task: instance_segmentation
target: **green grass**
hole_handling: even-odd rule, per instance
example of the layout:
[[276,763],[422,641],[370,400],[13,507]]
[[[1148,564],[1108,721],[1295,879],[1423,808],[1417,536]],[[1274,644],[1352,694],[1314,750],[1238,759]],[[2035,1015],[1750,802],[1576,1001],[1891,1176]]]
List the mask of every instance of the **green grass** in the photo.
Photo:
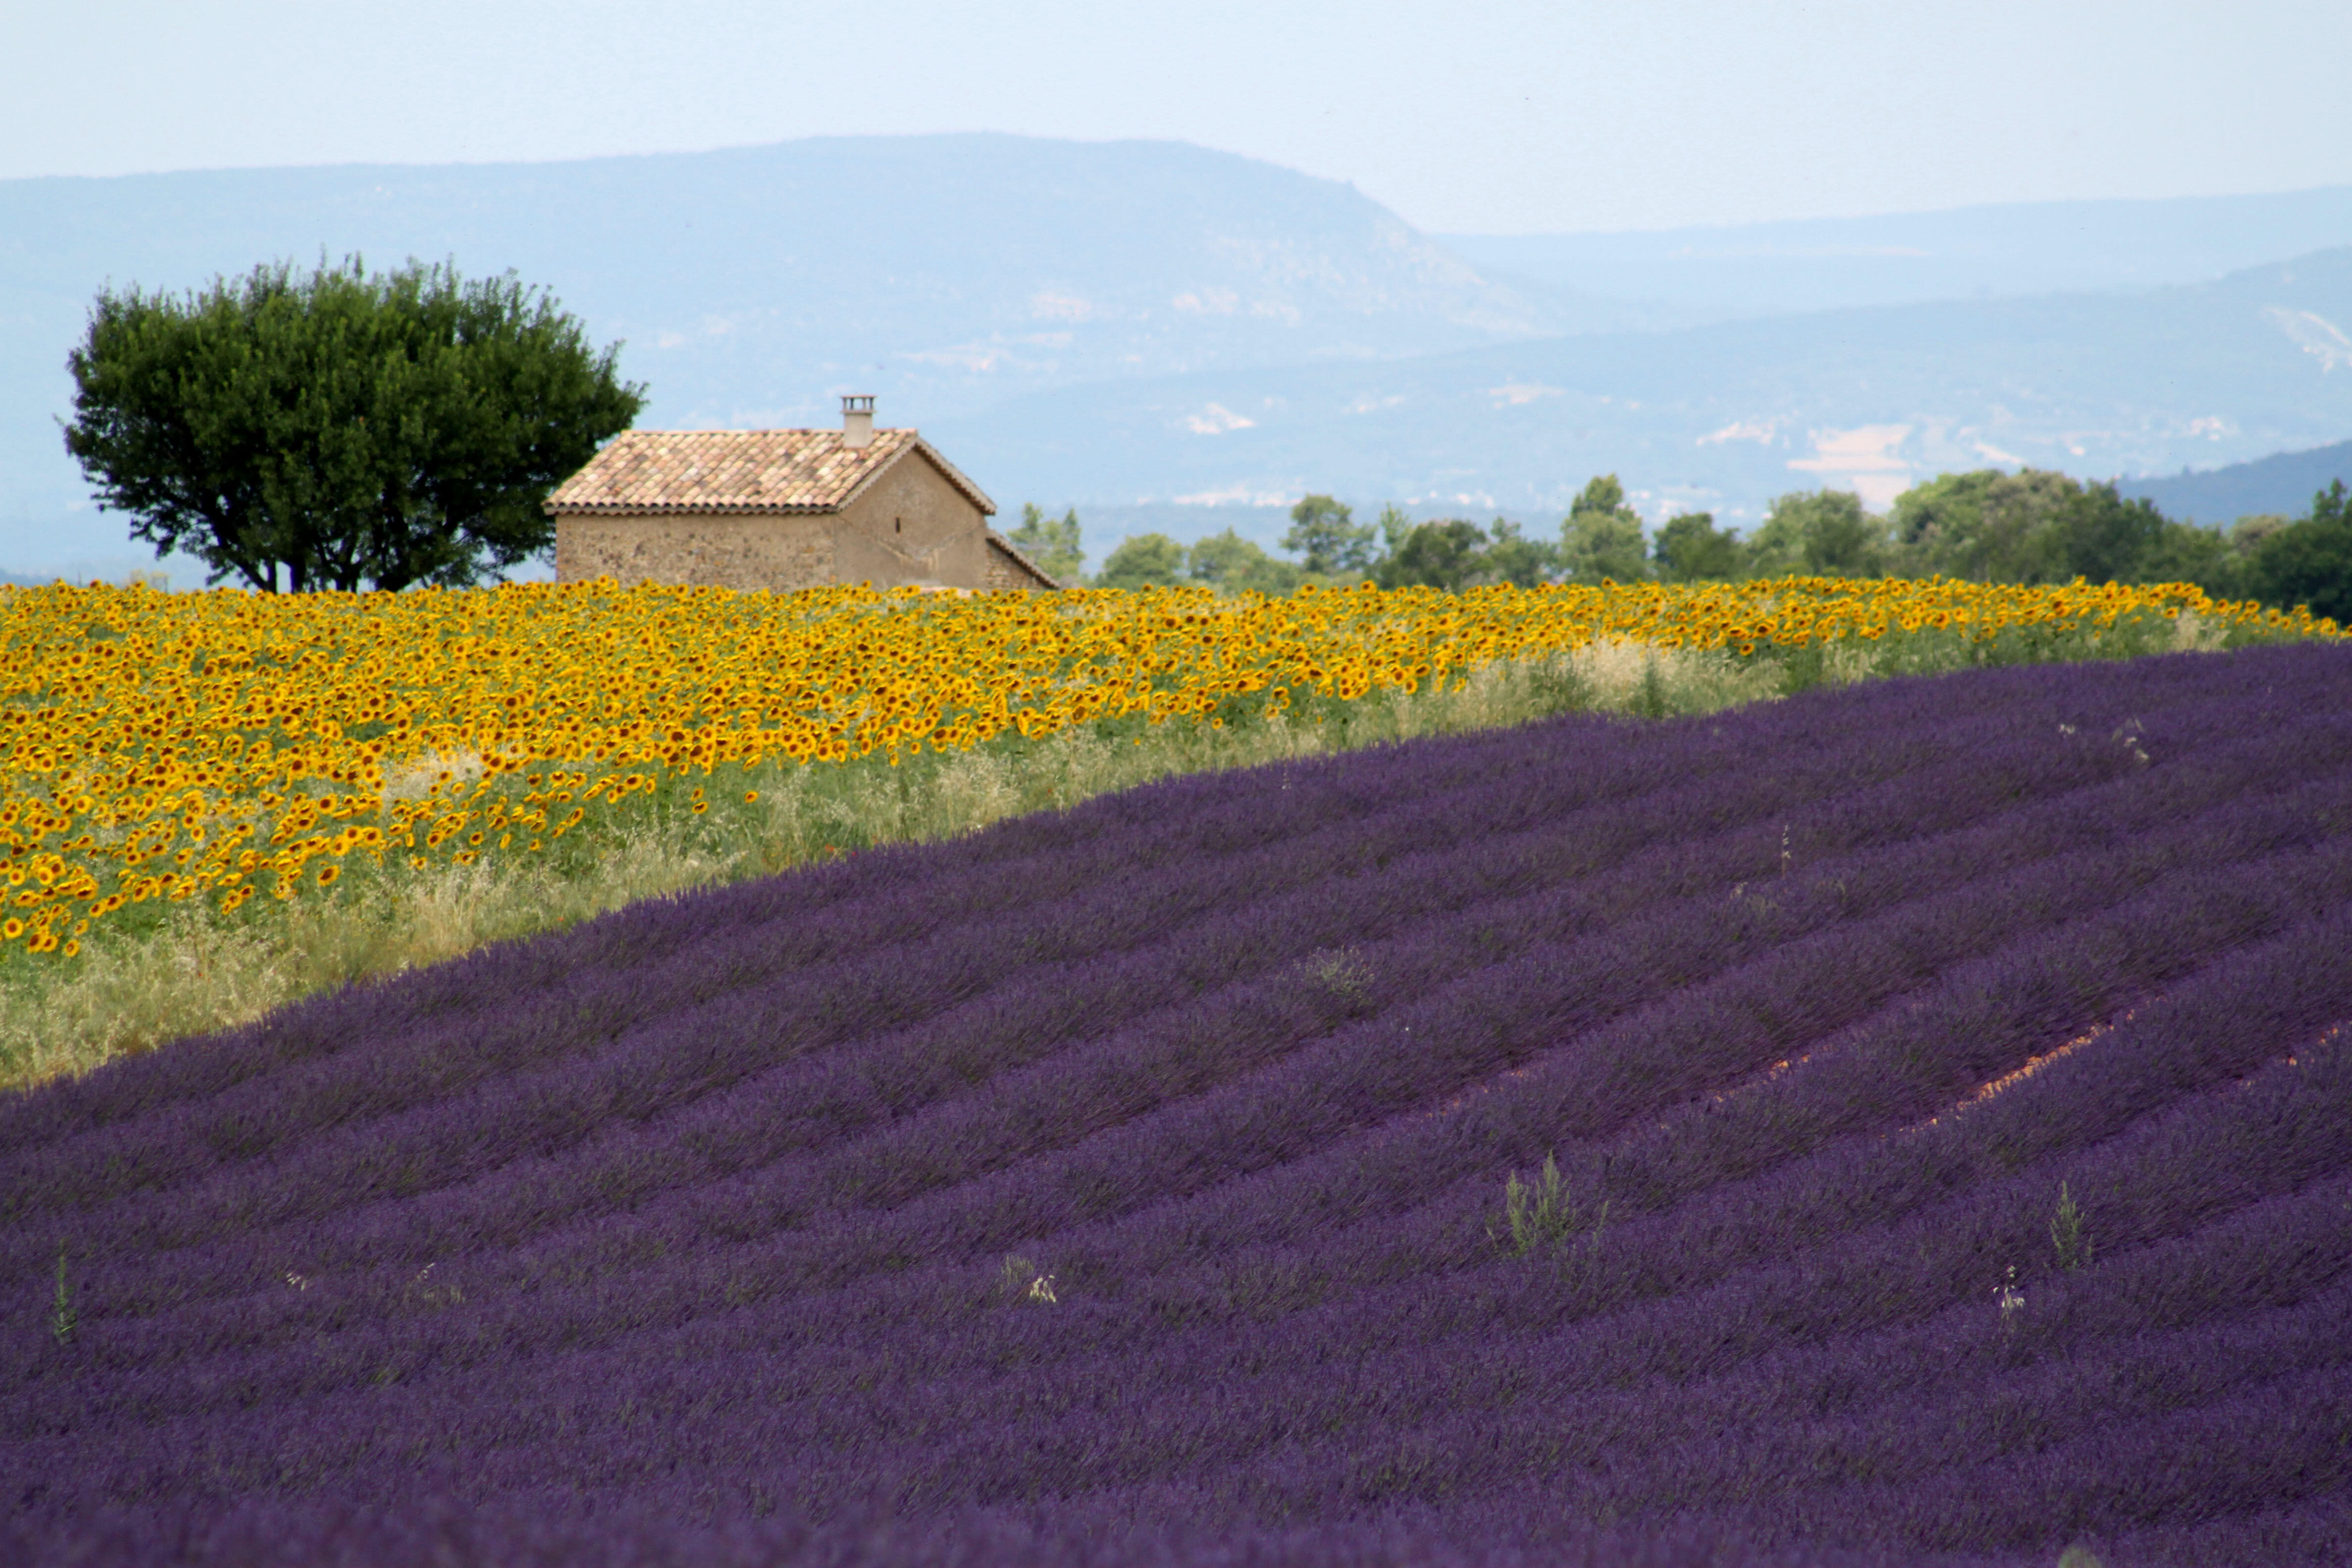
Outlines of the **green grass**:
[[194,903],[135,906],[121,921],[89,932],[77,959],[10,951],[0,961],[0,1089],[22,1088],[185,1037],[237,1026],[306,994],[449,959],[488,943],[555,930],[632,902],[764,875],[880,844],[953,837],[998,821],[1173,775],[1343,752],[1403,740],[1513,725],[1570,710],[1657,718],[1705,713],[1825,685],[1977,666],[2214,649],[2261,637],[2149,615],[2099,634],[2011,634],[1988,644],[1934,630],[1752,658],[1611,643],[1543,661],[1488,667],[1457,689],[1300,702],[1289,715],[1210,726],[1115,720],[1034,742],[1010,734],[969,752],[806,766],[780,763],[670,777],[597,816],[535,858],[492,858],[472,865],[352,867],[335,888],[282,905],[262,899],[230,915]]

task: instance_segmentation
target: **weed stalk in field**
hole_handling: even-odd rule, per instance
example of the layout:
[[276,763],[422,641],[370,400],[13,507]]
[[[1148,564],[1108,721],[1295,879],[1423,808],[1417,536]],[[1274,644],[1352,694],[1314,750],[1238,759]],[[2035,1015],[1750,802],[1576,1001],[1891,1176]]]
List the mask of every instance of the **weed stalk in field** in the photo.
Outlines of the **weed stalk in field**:
[[2061,1268],[2070,1272],[2084,1267],[2092,1259],[2093,1248],[2086,1234],[2082,1210],[2071,1194],[2068,1185],[2062,1182],[2060,1198],[2049,1229]]
[[50,1323],[51,1334],[60,1346],[68,1344],[75,1335],[78,1325],[78,1314],[73,1305],[68,1272],[68,1265],[67,1246],[60,1243],[57,1264],[54,1305]]
[[1001,1300],[1011,1305],[1058,1305],[1055,1276],[1041,1271],[1032,1260],[1019,1255],[1010,1255],[1003,1259],[999,1275],[998,1294]]
[[1370,971],[1359,952],[1351,946],[1322,950],[1309,956],[1304,966],[1307,973],[1332,994],[1349,1003],[1360,1001],[1368,992],[1371,977]]
[[1487,1235],[1515,1258],[1524,1258],[1541,1249],[1562,1257],[1580,1236],[1589,1235],[1591,1246],[1597,1250],[1611,1206],[1605,1201],[1592,1216],[1588,1232],[1583,1207],[1568,1193],[1554,1156],[1549,1154],[1535,1184],[1526,1183],[1514,1172],[1507,1177],[1503,1226],[1498,1230],[1490,1225]]

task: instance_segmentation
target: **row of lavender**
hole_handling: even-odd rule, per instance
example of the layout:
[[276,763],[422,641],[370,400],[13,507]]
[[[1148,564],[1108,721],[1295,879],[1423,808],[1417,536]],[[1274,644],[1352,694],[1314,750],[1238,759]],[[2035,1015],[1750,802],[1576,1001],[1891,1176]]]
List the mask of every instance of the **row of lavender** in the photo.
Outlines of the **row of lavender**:
[[[2352,661],[2297,648],[1876,686],[1707,721],[1639,728],[1590,721],[1159,788],[930,850],[901,851],[649,910],[306,1008],[0,1107],[5,1494],[39,1555],[237,1557],[279,1542],[300,1561],[788,1559],[1169,1561],[1252,1551],[1291,1560],[1881,1561],[2046,1562],[2077,1541],[2116,1563],[2339,1557],[2352,1489]],[[1504,1183],[1552,1157],[1558,1184],[1515,1234]]]

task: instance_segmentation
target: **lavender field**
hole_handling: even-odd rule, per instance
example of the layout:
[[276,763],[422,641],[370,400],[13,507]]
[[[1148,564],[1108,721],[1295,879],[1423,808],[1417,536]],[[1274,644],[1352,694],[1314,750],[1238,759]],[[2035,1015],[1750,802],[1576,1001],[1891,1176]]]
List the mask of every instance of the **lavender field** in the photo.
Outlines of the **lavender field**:
[[2352,649],[2303,645],[1881,682],[1658,724],[1591,717],[1150,786],[980,833],[626,910],[0,1100],[0,1555],[12,1563],[1226,1564],[2326,1564],[2352,1554]]

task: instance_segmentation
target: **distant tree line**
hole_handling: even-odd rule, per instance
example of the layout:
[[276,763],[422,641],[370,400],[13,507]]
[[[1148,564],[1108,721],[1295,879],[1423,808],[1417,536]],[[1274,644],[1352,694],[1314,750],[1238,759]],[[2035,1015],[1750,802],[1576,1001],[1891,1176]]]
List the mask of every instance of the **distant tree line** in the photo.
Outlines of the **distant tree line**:
[[1393,504],[1367,524],[1329,495],[1309,495],[1292,508],[1280,557],[1229,530],[1188,545],[1156,531],[1124,539],[1087,579],[1076,510],[1052,519],[1032,505],[1008,536],[1062,582],[1122,587],[1182,584],[1284,595],[1308,583],[1459,588],[1495,584],[1739,581],[1786,575],[1952,577],[1990,584],[2192,582],[2218,597],[2300,605],[2352,625],[2352,512],[2342,480],[2318,494],[2305,517],[2252,516],[2221,530],[2167,519],[2147,500],[2124,499],[2112,483],[2084,484],[2060,473],[2032,469],[1948,474],[1902,493],[1885,515],[1870,513],[1854,493],[1826,489],[1781,495],[1752,532],[1732,532],[1705,511],[1679,514],[1649,530],[1612,474],[1586,484],[1553,540],[1528,535],[1505,519],[1483,526],[1464,518],[1416,521]]

